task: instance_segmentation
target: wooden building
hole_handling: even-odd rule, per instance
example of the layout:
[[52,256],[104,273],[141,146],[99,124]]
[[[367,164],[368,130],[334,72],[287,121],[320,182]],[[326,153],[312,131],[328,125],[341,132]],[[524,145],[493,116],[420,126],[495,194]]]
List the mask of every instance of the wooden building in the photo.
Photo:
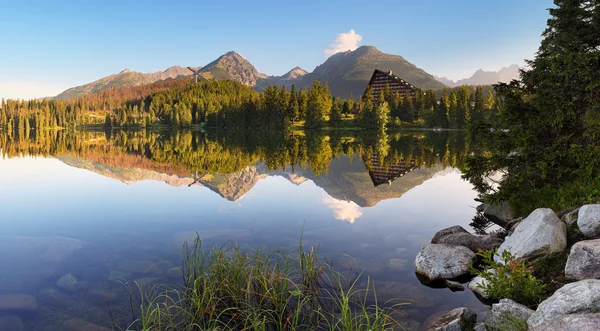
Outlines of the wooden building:
[[400,163],[387,166],[380,164],[379,156],[377,153],[373,153],[370,158],[370,166],[368,171],[371,179],[375,187],[385,184],[390,185],[395,180],[403,176],[411,171],[416,168],[414,160],[407,162],[400,162]]
[[[385,90],[388,85],[393,96],[397,94],[403,97],[407,94],[414,96],[417,90],[417,88],[404,80],[396,76],[390,71],[387,72],[376,69],[373,74],[365,90],[365,94],[370,86],[373,99],[372,99],[374,104],[379,104],[379,99],[380,93]],[[364,99],[364,93],[363,96]]]

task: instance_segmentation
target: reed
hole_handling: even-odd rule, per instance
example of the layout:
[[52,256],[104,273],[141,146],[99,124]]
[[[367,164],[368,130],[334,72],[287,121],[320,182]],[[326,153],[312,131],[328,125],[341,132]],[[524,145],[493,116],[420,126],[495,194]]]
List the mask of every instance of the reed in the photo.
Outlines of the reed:
[[333,330],[338,331],[353,330],[401,330],[402,326],[391,316],[402,303],[388,303],[380,306],[377,302],[373,284],[369,278],[366,289],[357,289],[362,274],[353,272],[344,273],[333,268],[332,263],[320,257],[316,247],[305,248],[301,238],[298,248],[289,252],[271,251],[261,248],[244,253],[235,242],[219,247],[204,248],[198,236],[191,245],[184,244],[182,252],[183,286],[156,286],[150,289],[144,289],[137,285],[129,291],[141,293],[135,298],[138,315],[127,329],[148,331],[163,330],[182,330],[186,331],[207,330]]

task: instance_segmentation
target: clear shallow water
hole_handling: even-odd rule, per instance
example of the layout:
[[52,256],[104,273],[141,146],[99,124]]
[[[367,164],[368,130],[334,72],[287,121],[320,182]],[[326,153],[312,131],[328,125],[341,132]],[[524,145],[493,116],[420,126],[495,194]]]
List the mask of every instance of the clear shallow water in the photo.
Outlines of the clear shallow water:
[[[433,159],[417,154],[412,148],[426,141],[420,132],[418,140],[411,135],[388,139],[388,155],[396,154],[422,165],[387,184],[375,186],[364,161],[368,144],[355,148],[358,153],[339,153],[324,157],[328,162],[327,170],[315,175],[314,167],[268,166],[262,158],[231,173],[211,173],[202,168],[199,175],[201,185],[187,186],[194,181],[192,169],[179,173],[161,172],[156,162],[167,168],[173,165],[128,147],[115,154],[106,146],[120,146],[116,140],[93,143],[95,147],[69,148],[40,157],[21,153],[0,159],[0,266],[0,318],[20,319],[25,330],[54,330],[89,323],[109,327],[113,319],[123,324],[132,321],[126,289],[118,280],[136,280],[151,283],[174,283],[178,278],[167,271],[180,264],[181,243],[199,235],[205,243],[221,244],[233,239],[243,248],[263,246],[285,249],[296,247],[303,228],[304,245],[319,245],[321,256],[332,257],[349,254],[374,281],[380,299],[403,298],[413,302],[405,308],[405,318],[421,322],[435,312],[465,306],[481,311],[487,310],[470,291],[452,293],[447,289],[432,289],[421,285],[414,273],[414,258],[421,245],[428,243],[435,232],[453,225],[461,225],[468,229],[474,210],[476,194],[469,183],[461,180],[459,171],[443,160],[449,155],[441,155],[452,137],[437,137],[429,147]],[[37,310],[29,306],[2,310],[2,300],[23,301],[29,294],[37,300]],[[57,287],[57,281],[69,272],[78,280],[72,291]],[[115,166],[115,159],[125,160],[138,166]],[[13,151],[15,145],[4,144],[5,151]],[[145,162],[128,160],[133,156],[140,157]],[[463,149],[449,156],[464,155]],[[86,136],[84,142],[97,141]],[[108,297],[111,303],[110,312],[106,302]],[[147,160],[155,162],[148,167]]]

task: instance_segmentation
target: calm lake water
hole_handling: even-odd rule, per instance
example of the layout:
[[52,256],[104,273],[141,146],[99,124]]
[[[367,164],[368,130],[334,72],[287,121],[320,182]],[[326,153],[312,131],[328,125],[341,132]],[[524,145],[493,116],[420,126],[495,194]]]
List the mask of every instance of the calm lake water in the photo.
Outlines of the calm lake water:
[[0,325],[22,325],[23,330],[91,330],[93,324],[109,328],[113,320],[125,328],[132,319],[128,292],[122,282],[136,280],[145,284],[177,283],[180,277],[174,268],[180,264],[182,243],[199,235],[206,244],[223,244],[232,239],[245,249],[263,246],[287,250],[297,247],[302,230],[305,245],[319,245],[321,257],[350,255],[374,282],[381,300],[399,298],[413,302],[403,309],[412,329],[433,313],[462,306],[470,307],[478,312],[488,310],[470,291],[460,292],[426,287],[419,282],[414,273],[414,259],[421,245],[429,243],[434,233],[449,226],[461,225],[468,230],[474,211],[476,193],[470,184],[462,180],[458,169],[465,156],[474,151],[460,132],[410,132],[385,136],[361,137],[351,134],[272,134],[259,136],[255,133],[153,132],[114,132],[69,133],[63,132],[30,133],[26,137],[0,136],[0,266]]

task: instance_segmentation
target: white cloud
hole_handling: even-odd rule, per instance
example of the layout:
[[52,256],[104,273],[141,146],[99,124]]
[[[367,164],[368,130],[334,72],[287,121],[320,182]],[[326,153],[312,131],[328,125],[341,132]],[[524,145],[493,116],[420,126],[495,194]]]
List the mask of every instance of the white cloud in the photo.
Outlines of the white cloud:
[[341,52],[348,51],[348,50],[352,51],[358,48],[359,43],[362,41],[362,36],[358,35],[352,28],[349,32],[345,33],[338,34],[334,42],[323,52],[327,55],[332,55]]
[[329,196],[327,196],[321,201],[326,205],[334,211],[334,217],[338,220],[342,220],[346,221],[350,223],[354,223],[356,219],[362,216],[362,212],[360,207],[355,203],[351,201],[345,201],[339,200]]

